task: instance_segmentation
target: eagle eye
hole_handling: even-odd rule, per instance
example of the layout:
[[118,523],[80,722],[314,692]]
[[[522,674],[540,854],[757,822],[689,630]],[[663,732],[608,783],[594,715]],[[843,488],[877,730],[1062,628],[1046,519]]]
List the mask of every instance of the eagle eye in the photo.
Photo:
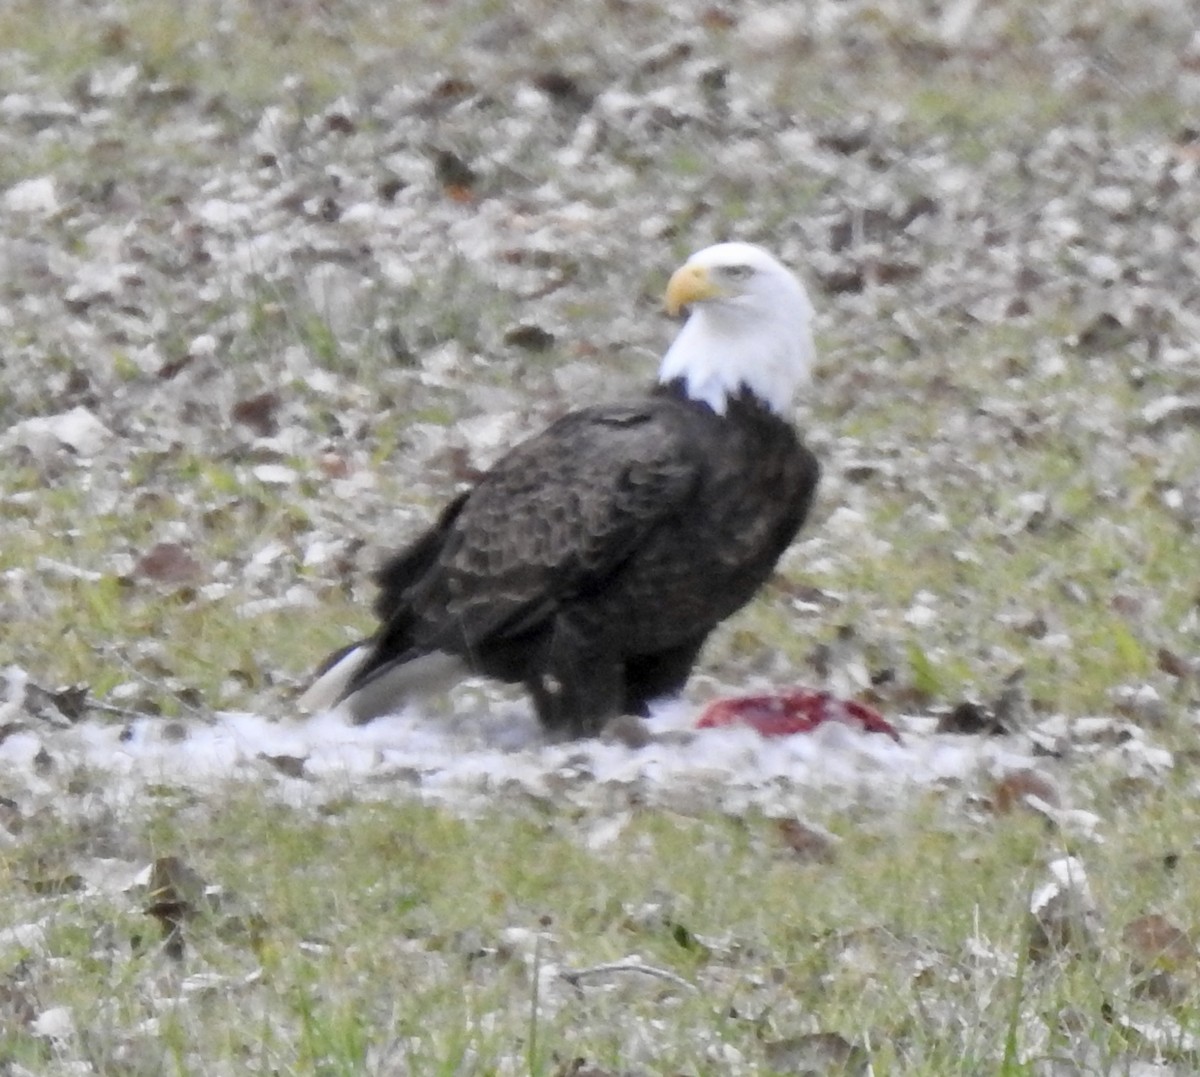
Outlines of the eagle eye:
[[722,274],[732,280],[740,281],[748,279],[754,272],[753,267],[745,264],[730,264],[722,267]]

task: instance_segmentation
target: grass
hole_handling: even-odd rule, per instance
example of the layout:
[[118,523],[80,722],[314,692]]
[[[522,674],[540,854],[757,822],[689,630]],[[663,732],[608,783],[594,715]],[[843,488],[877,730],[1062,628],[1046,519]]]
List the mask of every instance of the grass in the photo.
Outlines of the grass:
[[[869,666],[932,707],[995,694],[1018,667],[1038,714],[1111,714],[1113,687],[1149,683],[1168,701],[1163,725],[1146,735],[1176,751],[1177,767],[1153,778],[1092,758],[1045,763],[1099,817],[1103,843],[1086,843],[1029,812],[995,813],[990,782],[925,790],[883,813],[791,789],[788,803],[839,839],[833,862],[800,860],[768,817],[701,810],[687,816],[625,798],[609,813],[503,790],[486,804],[424,804],[405,779],[294,800],[296,785],[233,781],[205,796],[162,785],[129,795],[82,765],[0,769],[0,941],[0,1069],[123,1074],[512,1074],[569,1077],[579,1057],[612,1074],[767,1073],[791,1041],[826,1031],[867,1049],[874,1075],[1039,1074],[1049,1056],[1087,1057],[1093,1072],[1165,1057],[1181,1072],[1193,1067],[1200,981],[1192,957],[1155,985],[1132,967],[1125,925],[1152,912],[1195,934],[1194,682],[1161,674],[1158,650],[1195,655],[1194,530],[1164,503],[1163,487],[1190,481],[1194,429],[1155,439],[1139,423],[1144,404],[1193,382],[1128,341],[1092,351],[1074,342],[1089,323],[1088,302],[1114,295],[1087,282],[1089,170],[1132,188],[1152,216],[1175,195],[1107,172],[1153,153],[1189,123],[1186,103],[1170,94],[1171,17],[1135,3],[1104,4],[1101,24],[1064,3],[1043,14],[1021,0],[993,6],[959,45],[882,9],[843,14],[804,52],[746,58],[742,11],[680,21],[665,7],[598,4],[586,20],[540,0],[411,5],[226,1],[187,5],[10,1],[0,11],[0,61],[21,95],[80,103],[86,75],[139,65],[138,92],[80,108],[80,122],[12,121],[2,183],[53,173],[64,209],[50,220],[10,222],[30,269],[4,278],[3,424],[85,403],[111,423],[118,447],[96,461],[0,449],[0,651],[41,684],[86,683],[94,696],[142,711],[203,717],[224,706],[288,713],[293,689],[319,656],[366,626],[371,558],[433,514],[458,481],[453,464],[420,455],[424,437],[520,398],[532,424],[566,402],[554,376],[571,362],[595,363],[616,392],[634,382],[663,334],[648,312],[672,257],[728,232],[792,244],[821,267],[831,220],[919,193],[951,206],[940,178],[993,192],[935,239],[887,235],[868,256],[913,258],[920,274],[844,294],[815,281],[826,361],[811,398],[810,434],[829,465],[820,508],[776,583],[713,638],[704,669],[729,685],[764,667],[804,680],[813,648],[852,626]],[[383,160],[405,183],[388,202],[400,220],[356,233],[297,209],[292,261],[235,279],[190,212],[200,193],[293,185],[297,203],[377,189]],[[1055,857],[1083,858],[1097,902],[1096,945],[1029,959],[1029,898]],[[547,113],[543,131],[519,145],[522,94],[541,68],[565,71],[589,94],[614,89],[592,163],[565,175],[554,162],[576,127]],[[1057,199],[1083,222],[1081,239],[1015,248],[1042,272],[1024,314],[990,326],[971,313],[972,289],[1008,287],[1004,244]],[[161,856],[178,856],[222,893],[189,908],[183,960],[169,958],[134,872]],[[145,272],[135,289],[66,317],[54,296],[108,236],[101,224],[131,237],[116,254]],[[369,283],[344,332],[304,285],[322,241]],[[422,170],[429,142],[480,157],[487,196],[451,207]],[[874,134],[823,171],[790,166],[783,133],[837,136],[866,122]],[[199,582],[157,583],[131,571],[154,542],[181,536],[205,571]],[[280,394],[281,437],[265,446],[230,420],[232,403],[268,388]],[[694,81],[720,65],[755,107],[692,114]],[[267,106],[281,107],[293,134],[275,173],[257,164],[251,135]],[[480,220],[502,251],[546,247],[567,285],[470,247]],[[411,287],[383,288],[370,257],[389,227],[411,265]],[[547,355],[520,355],[497,342],[533,311],[560,339]],[[1064,124],[1084,148],[1056,165],[1069,178],[1052,190],[1033,174]],[[725,157],[727,147],[761,134],[781,163],[761,177]],[[662,92],[643,129],[621,127],[622,100]],[[321,124],[324,107],[347,96],[356,128],[333,136]],[[1141,1017],[1177,1038],[1156,1050],[1121,1024]],[[426,378],[428,358],[454,341],[465,367]],[[294,468],[299,481],[283,488],[254,478],[262,461]],[[415,93],[451,77],[472,83],[459,101]],[[200,333],[218,340],[216,362],[183,362]],[[859,482],[839,472],[856,455],[885,465]],[[62,1006],[75,1030],[56,1037],[38,1019]],[[798,587],[827,595],[818,612],[796,613]],[[1183,291],[1154,308],[1168,338]],[[488,56],[484,30],[529,46]],[[6,716],[0,744],[41,728]],[[1028,492],[1045,495],[1045,518],[1022,507]],[[599,968],[636,959],[658,975]],[[1158,303],[1144,276],[1135,301]]]
[[[878,1046],[872,1057],[876,1073],[1005,1072],[1024,1073],[1029,1044],[1052,1042],[1061,1007],[1135,1009],[1128,961],[1110,944],[1091,957],[1071,953],[1022,966],[1029,891],[1040,881],[1043,858],[1065,851],[1030,815],[952,819],[940,797],[919,801],[889,818],[826,819],[842,841],[835,864],[804,864],[784,849],[772,821],[634,813],[614,842],[590,852],[586,843],[593,822],[524,808],[467,819],[410,803],[345,802],[322,817],[265,802],[259,791],[233,786],[218,803],[167,799],[136,818],[112,820],[123,857],[177,855],[223,892],[220,906],[187,922],[185,959],[175,966],[158,952],[155,927],[136,892],[39,895],[29,890],[44,869],[31,840],[5,857],[3,879],[11,909],[49,924],[44,943],[8,974],[47,1006],[68,1005],[98,1058],[157,1051],[166,1071],[203,1072],[223,1058],[264,1059],[281,1074],[373,1072],[382,1051],[416,1072],[555,1072],[570,1058],[655,1072],[707,1072],[717,1059],[734,1059],[733,1072],[762,1072],[765,1045],[819,1029]],[[1139,805],[1147,829],[1086,852],[1105,919],[1119,925],[1151,908],[1184,917],[1199,867],[1189,854],[1171,871],[1161,865],[1166,852],[1188,849],[1197,814],[1187,797],[1165,789]],[[630,972],[583,977],[573,989],[554,970],[578,972],[611,962],[641,963],[692,985]],[[50,1061],[48,1044],[14,1030],[4,1041],[8,1057],[27,1066]],[[30,839],[86,848],[103,835],[39,826]],[[1199,1017],[1191,992],[1171,1010],[1185,1028]],[[1118,1036],[1096,1025],[1100,1051],[1119,1055]],[[1161,866],[1132,875],[1119,869],[1132,860]],[[53,977],[42,954],[73,975]],[[203,974],[214,978],[211,992],[196,986]]]
[[[259,104],[276,93],[278,71],[289,69],[315,98],[337,96],[344,88],[360,44],[345,31],[365,28],[365,23],[347,24],[325,19],[319,5],[305,3],[300,11],[269,5],[229,5],[216,1],[180,7],[133,0],[115,6],[101,19],[69,0],[47,6],[15,0],[0,16],[0,30],[10,42],[66,83],[100,63],[135,62],[178,84],[228,95],[234,102]],[[376,23],[379,40],[390,43],[410,41],[417,31],[412,23],[401,14]]]

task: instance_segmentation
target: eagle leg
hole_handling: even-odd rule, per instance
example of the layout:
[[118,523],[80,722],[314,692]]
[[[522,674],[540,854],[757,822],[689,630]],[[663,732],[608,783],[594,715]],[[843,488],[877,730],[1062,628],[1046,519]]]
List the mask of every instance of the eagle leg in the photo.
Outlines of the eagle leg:
[[577,669],[565,679],[549,671],[528,680],[525,685],[533,699],[540,722],[547,731],[564,733],[573,738],[597,735],[609,720],[620,714],[621,688],[619,663],[594,663],[582,676]]
[[620,714],[623,702],[623,667],[617,656],[598,651],[594,640],[590,641],[564,618],[559,616],[537,668],[523,681],[533,700],[540,721],[546,730],[564,733],[573,738],[596,735],[609,720]]
[[624,713],[647,717],[651,701],[678,694],[685,684],[697,659],[706,637],[707,633],[682,645],[652,654],[636,656],[626,659],[624,667],[625,692]]

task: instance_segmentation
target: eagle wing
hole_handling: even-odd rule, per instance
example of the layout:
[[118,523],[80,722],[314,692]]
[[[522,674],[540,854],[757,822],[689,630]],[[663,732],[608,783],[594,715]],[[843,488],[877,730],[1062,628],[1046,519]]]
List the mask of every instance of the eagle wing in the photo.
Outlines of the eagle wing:
[[425,649],[516,637],[549,618],[562,603],[604,588],[654,529],[678,516],[697,488],[701,464],[686,450],[686,429],[671,419],[669,406],[654,402],[640,406],[593,408],[571,414],[508,453],[467,493],[449,505],[434,529],[379,574],[385,588],[378,609],[409,620],[412,643]]

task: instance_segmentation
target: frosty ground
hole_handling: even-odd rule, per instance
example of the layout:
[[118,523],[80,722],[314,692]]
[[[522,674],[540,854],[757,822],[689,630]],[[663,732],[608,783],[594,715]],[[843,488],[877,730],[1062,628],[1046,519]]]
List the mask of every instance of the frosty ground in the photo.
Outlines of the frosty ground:
[[[7,669],[0,735],[2,1061],[10,1073],[799,1073],[1190,1073],[1196,1069],[1196,779],[1200,270],[1200,39],[1185,3],[810,3],[375,4],[14,0],[0,10],[0,665]],[[370,570],[503,448],[572,406],[638,392],[675,328],[657,309],[665,278],[688,252],[725,237],[761,242],[802,273],[818,306],[821,367],[797,418],[826,469],[817,512],[762,596],[714,637],[686,697],[655,717],[652,743],[544,744],[520,698],[477,683],[363,729],[298,715],[291,704],[317,659],[369,627]],[[789,743],[690,730],[697,708],[721,694],[800,683],[868,699],[903,730],[903,745],[839,728]]]

